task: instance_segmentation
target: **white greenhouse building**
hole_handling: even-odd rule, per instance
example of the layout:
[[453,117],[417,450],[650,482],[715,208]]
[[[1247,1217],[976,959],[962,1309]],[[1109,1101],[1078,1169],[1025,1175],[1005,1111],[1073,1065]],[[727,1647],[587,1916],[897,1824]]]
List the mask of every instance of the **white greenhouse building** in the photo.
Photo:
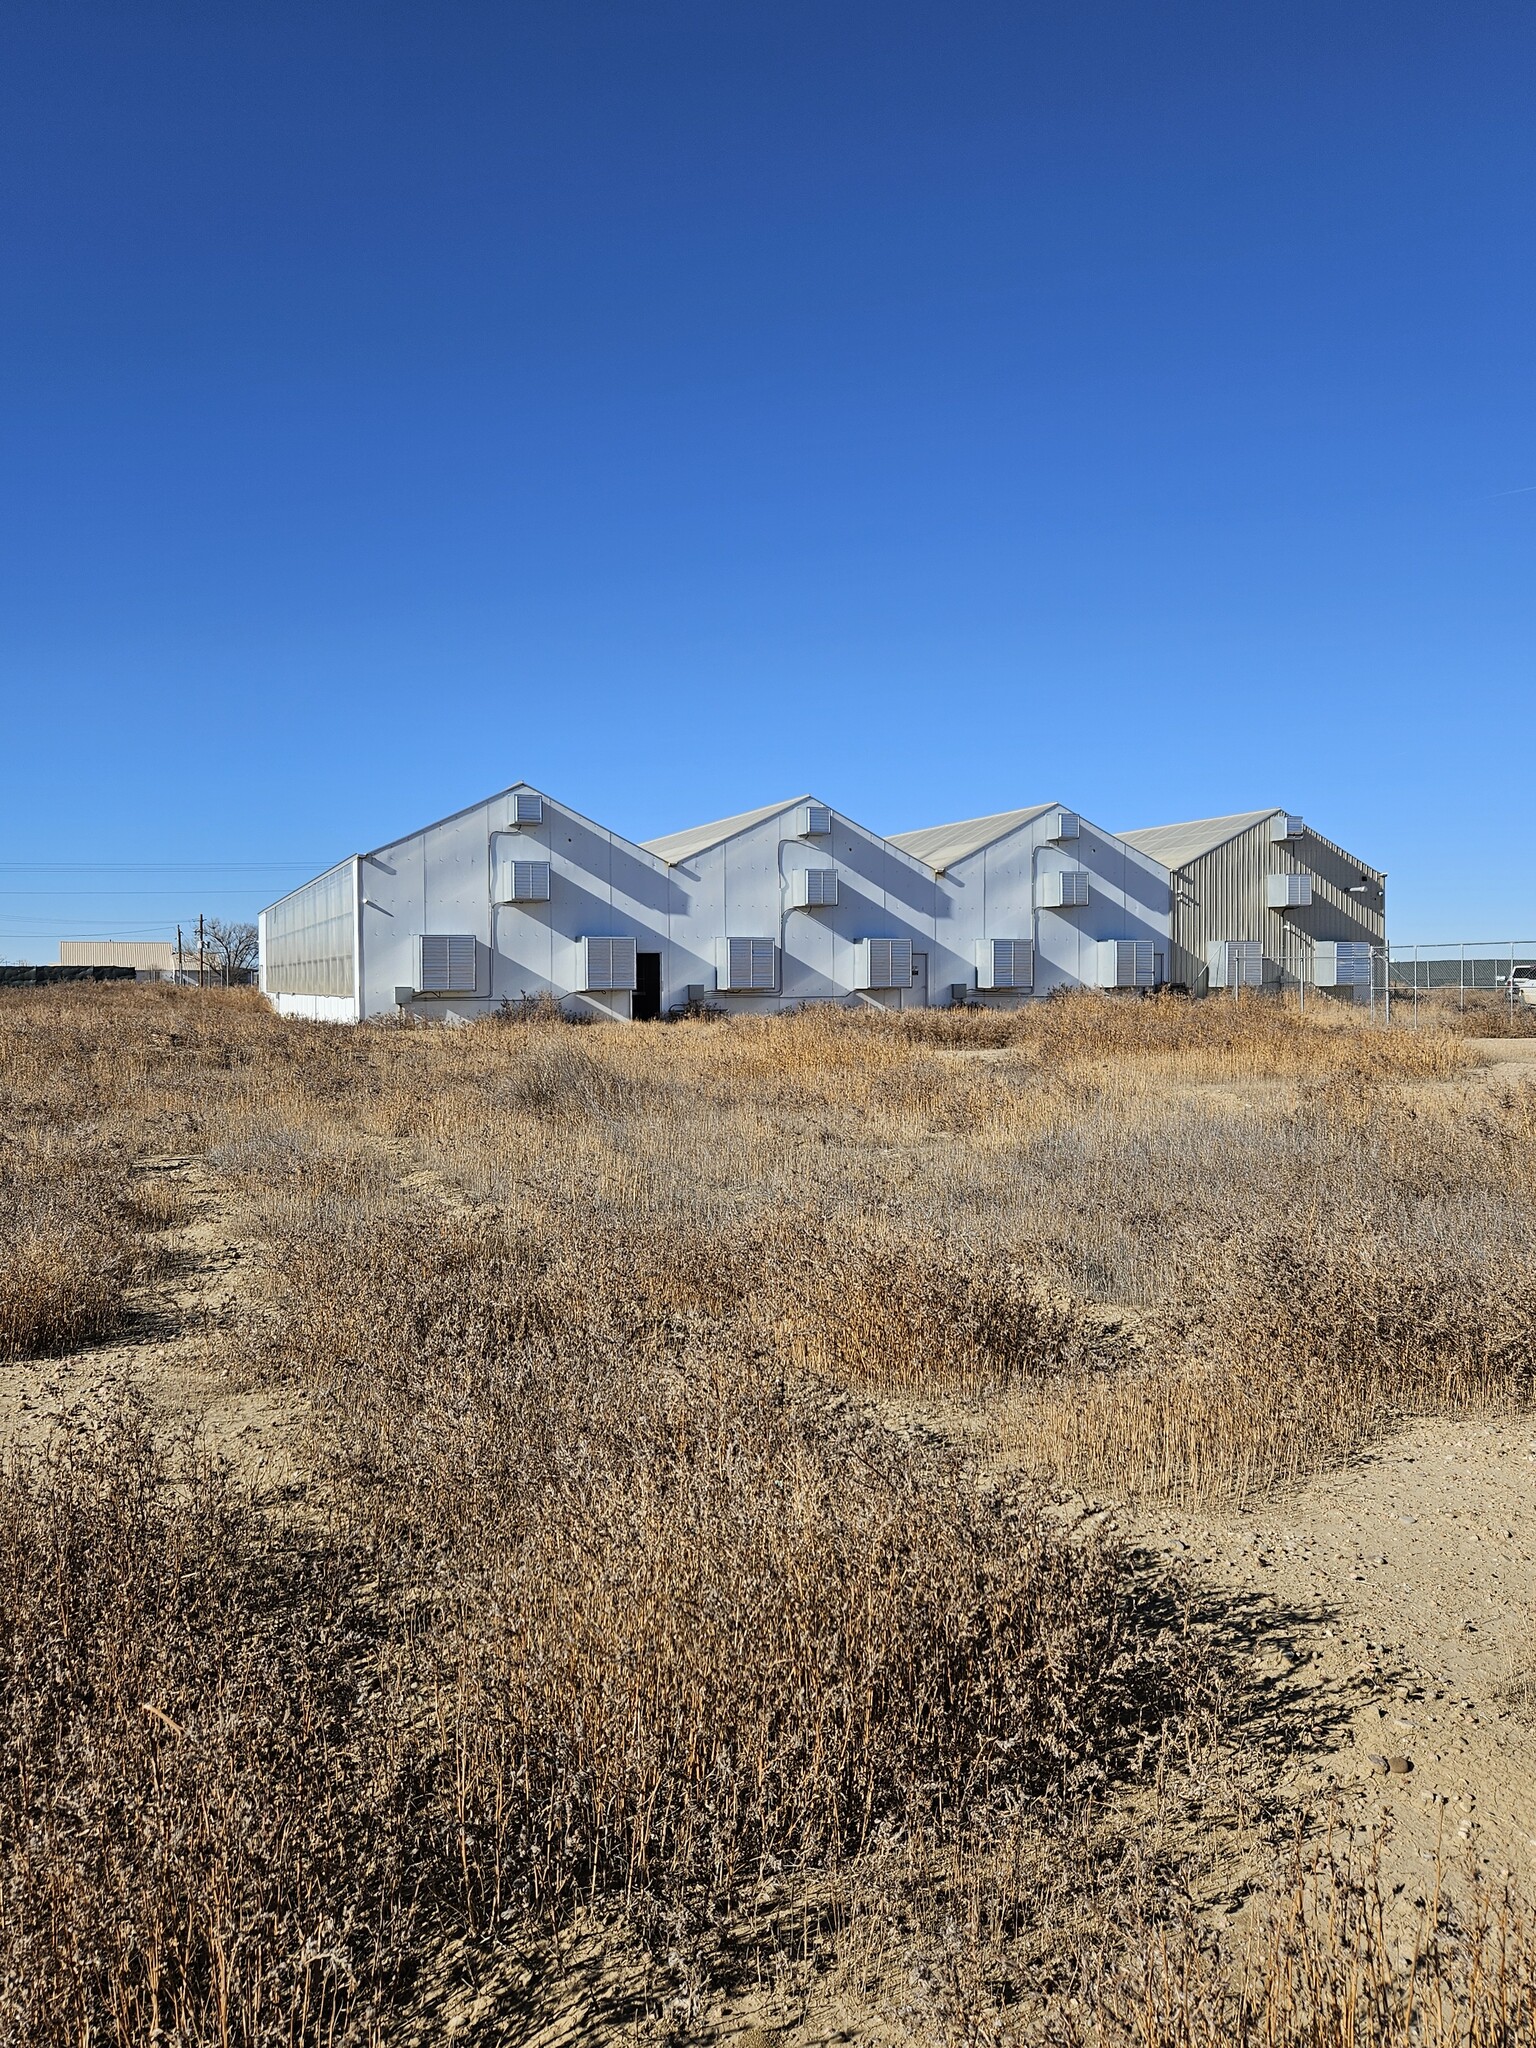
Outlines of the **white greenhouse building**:
[[[1234,947],[1288,960],[1273,903],[1283,886],[1286,919],[1303,918],[1311,975],[1343,974],[1384,928],[1383,877],[1279,812],[1113,835],[1058,802],[882,837],[809,794],[636,844],[524,782],[505,791],[370,852],[353,856],[270,906],[260,918],[260,987],[283,1014],[342,1023],[399,1012],[464,1020],[509,1004],[550,997],[570,1011],[640,1022],[700,1004],[747,1012],[821,1001],[903,1008],[964,1001],[1007,1007],[1066,988],[1149,990],[1171,982],[1195,989],[1193,968]],[[1238,889],[1213,862],[1252,840],[1254,882]]]

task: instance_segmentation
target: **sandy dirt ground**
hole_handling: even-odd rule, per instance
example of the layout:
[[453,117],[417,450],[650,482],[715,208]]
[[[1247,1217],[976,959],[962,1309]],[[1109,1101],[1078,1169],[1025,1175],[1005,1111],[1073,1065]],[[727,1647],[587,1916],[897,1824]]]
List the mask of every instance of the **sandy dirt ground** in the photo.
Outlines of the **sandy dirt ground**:
[[249,1260],[233,1218],[233,1206],[215,1170],[202,1158],[173,1156],[144,1162],[136,1171],[159,1184],[181,1213],[161,1235],[162,1268],[133,1294],[131,1323],[119,1339],[60,1357],[0,1366],[0,1441],[39,1447],[61,1423],[88,1420],[105,1405],[131,1392],[143,1401],[154,1428],[167,1442],[190,1441],[226,1460],[266,1498],[294,1498],[308,1489],[296,1448],[302,1419],[292,1402],[264,1390],[233,1386],[220,1367],[219,1329],[249,1311]]
[[1413,1422],[1343,1469],[1317,1479],[1291,1498],[1221,1518],[1167,1513],[1126,1533],[1177,1568],[1218,1607],[1253,1691],[1248,1713],[1239,1721],[1284,1803],[1337,1808],[1344,1827],[1382,1831],[1384,1875],[1410,1904],[1431,1886],[1438,1857],[1450,1883],[1536,1876],[1536,1735],[1519,1700],[1521,1676],[1536,1654],[1536,1431],[1529,1416]]

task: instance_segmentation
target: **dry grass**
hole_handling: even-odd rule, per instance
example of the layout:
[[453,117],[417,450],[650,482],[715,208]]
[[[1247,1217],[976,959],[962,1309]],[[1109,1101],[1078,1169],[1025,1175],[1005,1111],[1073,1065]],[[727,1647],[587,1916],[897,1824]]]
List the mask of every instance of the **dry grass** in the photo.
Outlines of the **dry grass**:
[[1264,1920],[1238,1970],[1188,1940],[1158,1941],[1140,1958],[1139,1981],[1131,1992],[1110,1992],[1097,2037],[1118,2043],[1129,2039],[1150,2048],[1339,2048],[1518,2048],[1536,2036],[1536,1927],[1529,1912],[1507,1892],[1474,1894],[1469,1911],[1458,1913],[1448,1904],[1439,1871],[1428,1897],[1406,1917],[1383,1884],[1373,1855],[1327,1847],[1299,1863],[1287,1891]]
[[1416,1005],[1412,992],[1393,994],[1394,1019],[1407,1026],[1421,1024],[1437,1030],[1447,1030],[1463,1036],[1498,1038],[1523,1038],[1536,1036],[1536,1007],[1517,999],[1512,1003],[1506,992],[1452,989],[1420,990]]
[[13,1462],[0,1477],[0,1783],[0,2034],[17,2043],[326,2041],[379,2006],[409,1949],[418,1895],[436,1873],[418,1851],[409,1743],[380,1681],[385,1668],[359,1562],[343,1543],[300,1543],[205,1465],[168,1470],[134,1415],[118,1415],[59,1449],[42,1468]]
[[[1085,1816],[1187,1752],[1211,1689],[1198,1647],[1112,1542],[1061,1535],[1034,1486],[1217,1497],[1293,1481],[1415,1408],[1461,1408],[1526,1399],[1536,1338],[1536,1094],[1514,1088],[1472,1114],[1447,1090],[1471,1057],[1454,1030],[1373,1031],[1352,1011],[1079,999],[1014,1013],[808,1014],[619,1031],[500,1019],[457,1031],[284,1025],[252,997],[108,988],[0,998],[0,1078],[19,1253],[0,1251],[0,1350],[18,1358],[112,1329],[165,1221],[132,1164],[170,1151],[206,1152],[235,1196],[266,1278],[259,1316],[209,1340],[218,1369],[291,1389],[308,1412],[324,1511],[282,1521],[209,1472],[165,1472],[139,1430],[9,1478],[1,1509],[11,1721],[0,1811],[8,1911],[0,1921],[0,1996],[21,2038],[234,2041],[359,2040],[425,1995],[401,1970],[430,1946],[615,1910],[672,1947],[744,1913],[765,1883],[847,1901],[879,1895],[877,1947],[944,1867],[999,1953],[1038,1933],[1051,1858],[1097,1855]],[[1240,2038],[1219,1971],[1181,2006],[1154,1971],[1121,2021],[1146,2042]],[[945,2038],[1003,2041],[1008,1962],[934,2013]],[[909,1426],[914,1403],[937,1404],[1007,1452],[1005,1480]],[[1409,2039],[1298,2030],[1266,1978],[1275,2042]],[[1342,1967],[1354,1935],[1316,1933],[1316,1969]]]

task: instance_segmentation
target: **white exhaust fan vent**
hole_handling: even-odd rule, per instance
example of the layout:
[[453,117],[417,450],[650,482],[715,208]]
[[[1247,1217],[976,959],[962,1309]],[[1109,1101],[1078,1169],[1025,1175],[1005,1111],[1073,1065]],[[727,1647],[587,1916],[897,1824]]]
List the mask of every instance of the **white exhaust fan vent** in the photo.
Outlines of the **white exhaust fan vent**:
[[910,988],[912,984],[912,949],[910,939],[867,939],[856,941],[854,986],[861,990]]
[[807,867],[796,870],[793,876],[792,900],[795,907],[816,908],[835,906],[838,901],[838,872],[832,867]]
[[1149,941],[1107,940],[1098,944],[1098,985],[1102,988],[1153,988],[1156,984],[1156,961],[1153,943]]
[[742,993],[775,993],[778,985],[778,946],[772,938],[726,938],[720,942],[717,978],[719,990]]
[[1278,910],[1309,906],[1313,899],[1312,876],[1298,873],[1270,874],[1267,880],[1267,898],[1269,908]]
[[799,808],[796,830],[799,837],[816,837],[829,835],[832,830],[832,815],[829,807],[815,803],[809,803]]
[[1047,820],[1047,839],[1057,842],[1075,839],[1080,836],[1080,821],[1078,815],[1066,810],[1056,810]]
[[473,935],[421,934],[418,941],[418,992],[423,995],[474,994],[477,986],[477,942]]
[[1082,869],[1069,869],[1044,873],[1039,876],[1040,901],[1041,907],[1052,908],[1084,907],[1089,901],[1089,873]]
[[1285,842],[1300,838],[1304,831],[1304,817],[1295,814],[1277,813],[1271,821],[1271,837],[1274,842]]
[[634,991],[637,984],[637,945],[634,938],[615,937],[611,938],[584,937],[579,942],[580,989],[584,992]]
[[1370,987],[1372,980],[1372,947],[1369,941],[1318,941],[1314,949],[1313,978],[1316,987]]
[[977,941],[977,988],[1003,990],[1033,988],[1033,946],[1030,941],[1014,939],[993,939]]
[[546,902],[550,900],[550,865],[547,861],[507,860],[500,863],[501,877],[496,899],[503,903],[521,903]]
[[1219,940],[1209,943],[1207,955],[1210,987],[1214,989],[1257,988],[1263,984],[1263,942],[1252,940]]

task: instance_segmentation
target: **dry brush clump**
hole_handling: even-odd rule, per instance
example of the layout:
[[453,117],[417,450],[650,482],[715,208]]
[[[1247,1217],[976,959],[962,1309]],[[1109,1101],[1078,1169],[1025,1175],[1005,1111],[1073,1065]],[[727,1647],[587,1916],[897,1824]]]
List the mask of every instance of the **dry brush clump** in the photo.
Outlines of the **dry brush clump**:
[[454,1787],[453,1843],[471,1911],[483,1927],[510,1903],[547,1912],[611,1895],[719,1899],[767,1871],[834,1869],[890,1826],[972,1822],[993,1800],[1095,1789],[1177,1714],[1186,1653],[1143,1615],[1113,1553],[1054,1534],[1026,1490],[985,1490],[949,1457],[900,1442],[830,1384],[739,1347],[741,1329],[630,1291],[621,1264],[584,1267],[593,1245],[556,1246],[494,1220],[373,1207],[364,1230],[327,1188],[324,1159],[304,1169],[302,1204],[273,1205],[269,1254],[281,1289],[265,1343],[314,1390],[324,1455],[389,1548],[416,1556],[438,1664],[438,1724]]
[[73,1115],[58,1116],[48,1093],[40,1100],[19,1086],[10,1062],[0,1063],[0,1361],[60,1352],[113,1334],[125,1321],[127,1290],[146,1268],[151,1219],[143,1193],[133,1188],[128,1162],[92,1121]]
[[321,1535],[278,1525],[208,1465],[168,1466],[133,1413],[115,1413],[60,1444],[46,1463],[11,1459],[0,1478],[0,2035],[17,2042],[287,2042],[352,2039],[389,1999],[418,1931],[417,1901],[433,1882],[408,1743],[391,1700],[375,1583],[365,1560]]
[[1106,1984],[1101,2008],[1074,2038],[1104,2048],[1324,2048],[1521,2048],[1536,2036],[1536,1924],[1530,1908],[1509,1891],[1475,1887],[1460,1910],[1452,1902],[1439,1869],[1425,1896],[1407,1911],[1383,1880],[1372,1848],[1339,1851],[1327,1840],[1318,1850],[1297,1856],[1293,1873],[1240,1957],[1214,1950],[1191,1930],[1150,1940],[1119,1983]]

